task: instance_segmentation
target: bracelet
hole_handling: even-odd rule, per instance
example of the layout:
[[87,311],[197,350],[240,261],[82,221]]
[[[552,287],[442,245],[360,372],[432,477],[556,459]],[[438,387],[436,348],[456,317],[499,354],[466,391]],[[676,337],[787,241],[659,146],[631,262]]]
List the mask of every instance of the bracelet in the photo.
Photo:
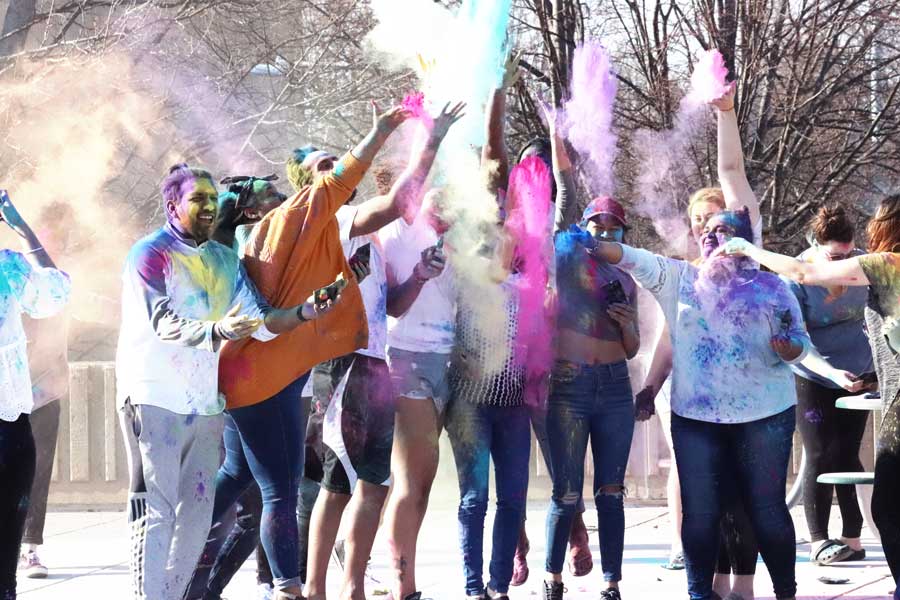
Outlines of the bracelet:
[[305,304],[301,304],[296,310],[296,315],[299,321],[302,323],[310,321],[310,319],[308,319],[303,315],[302,311]]
[[734,110],[735,106],[733,102],[732,105],[729,107],[725,109],[719,108],[719,112],[728,112]]

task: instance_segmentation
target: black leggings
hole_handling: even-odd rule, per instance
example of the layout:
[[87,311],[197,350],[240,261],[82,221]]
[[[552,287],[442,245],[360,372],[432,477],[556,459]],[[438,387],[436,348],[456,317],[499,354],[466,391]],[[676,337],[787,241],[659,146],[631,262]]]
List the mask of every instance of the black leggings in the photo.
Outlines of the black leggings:
[[844,390],[829,388],[797,375],[796,386],[798,400],[797,427],[801,434],[807,462],[803,484],[803,504],[811,541],[815,543],[829,539],[828,526],[833,496],[836,492],[843,523],[842,536],[848,538],[860,538],[863,520],[857,501],[856,488],[852,485],[834,485],[817,483],[817,476],[829,472],[863,472],[864,468],[859,458],[860,447],[869,415],[868,411],[846,410],[835,408],[835,400],[848,394]]
[[900,587],[900,399],[895,398],[884,414],[879,436],[875,470],[875,477],[872,504],[873,518],[881,536],[882,544],[888,564],[896,584]]
[[7,600],[16,598],[16,573],[21,542],[35,468],[35,448],[28,415],[23,414],[15,421],[11,422],[0,420],[0,600]]

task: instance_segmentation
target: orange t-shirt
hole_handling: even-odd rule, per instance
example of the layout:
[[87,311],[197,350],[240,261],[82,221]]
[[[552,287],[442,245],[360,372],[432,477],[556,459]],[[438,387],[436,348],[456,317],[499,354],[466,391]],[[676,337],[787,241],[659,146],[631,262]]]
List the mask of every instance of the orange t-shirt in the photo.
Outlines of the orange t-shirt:
[[367,319],[360,291],[343,253],[335,212],[347,202],[369,166],[347,153],[328,176],[302,190],[264,217],[254,229],[245,249],[243,261],[248,274],[264,297],[276,308],[289,308],[305,302],[314,290],[332,283],[340,271],[349,283],[342,293],[342,298],[332,311],[264,343],[250,338],[224,344],[219,362],[219,389],[225,395],[227,408],[239,408],[259,403],[275,395],[318,363],[365,348],[368,342]]

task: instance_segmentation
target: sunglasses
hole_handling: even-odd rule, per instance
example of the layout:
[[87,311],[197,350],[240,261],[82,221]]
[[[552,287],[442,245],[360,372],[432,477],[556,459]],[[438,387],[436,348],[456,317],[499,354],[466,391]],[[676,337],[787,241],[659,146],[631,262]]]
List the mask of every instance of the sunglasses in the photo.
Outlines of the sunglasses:
[[[257,181],[272,182],[280,179],[275,173],[264,177],[248,176],[233,176],[227,177],[221,180],[219,184],[228,186],[228,191],[238,196],[235,205],[236,209],[246,208],[252,205],[250,199],[253,192],[254,183]],[[283,194],[277,193],[282,199],[286,198]]]

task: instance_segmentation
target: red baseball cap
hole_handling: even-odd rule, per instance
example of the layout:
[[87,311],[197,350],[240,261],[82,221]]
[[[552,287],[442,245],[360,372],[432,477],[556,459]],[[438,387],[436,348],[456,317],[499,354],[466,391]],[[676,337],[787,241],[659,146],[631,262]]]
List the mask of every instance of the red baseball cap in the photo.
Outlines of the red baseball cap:
[[627,223],[624,209],[620,203],[608,196],[602,196],[594,199],[588,204],[583,213],[582,217],[582,221],[587,221],[595,216],[604,214],[613,216],[621,223],[623,227],[627,227]]

